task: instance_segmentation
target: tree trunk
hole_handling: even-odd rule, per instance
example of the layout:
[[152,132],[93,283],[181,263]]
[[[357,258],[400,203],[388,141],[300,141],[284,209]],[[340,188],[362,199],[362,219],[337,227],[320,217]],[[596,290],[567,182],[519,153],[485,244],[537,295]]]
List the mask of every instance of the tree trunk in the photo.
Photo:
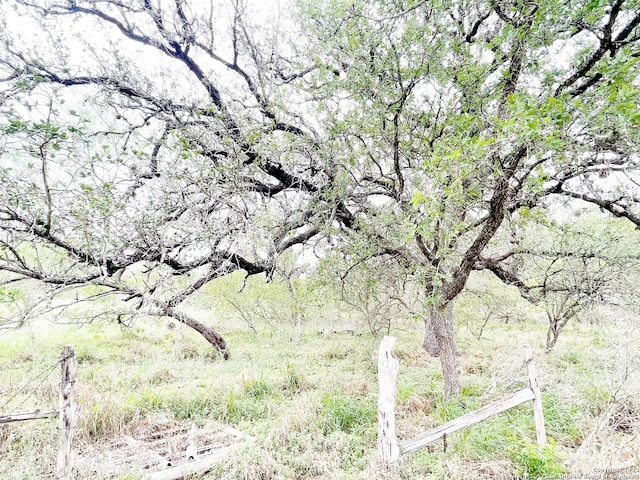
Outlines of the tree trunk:
[[546,352],[549,353],[552,351],[556,343],[563,328],[567,324],[568,319],[559,318],[555,316],[548,314],[549,323],[549,327],[547,332],[546,343]]
[[551,352],[557,341],[559,334],[558,330],[556,328],[556,324],[554,320],[550,320],[550,324],[547,331],[546,342],[545,348],[547,353]]
[[459,396],[460,390],[459,370],[457,365],[453,310],[453,302],[450,302],[446,305],[431,307],[428,318],[425,318],[425,336],[423,347],[431,356],[439,357],[442,367],[444,386],[444,400],[449,401]]
[[178,321],[200,333],[210,344],[220,352],[225,360],[227,360],[231,357],[226,342],[222,336],[213,329],[184,313],[170,306],[166,306],[165,308],[160,307],[160,313],[175,319]]

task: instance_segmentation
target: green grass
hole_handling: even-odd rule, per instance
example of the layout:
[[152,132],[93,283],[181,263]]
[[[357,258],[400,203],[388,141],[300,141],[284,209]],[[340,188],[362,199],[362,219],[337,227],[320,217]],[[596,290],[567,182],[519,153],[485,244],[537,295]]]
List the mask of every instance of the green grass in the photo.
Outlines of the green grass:
[[322,405],[320,421],[320,428],[326,436],[334,432],[356,433],[363,435],[368,431],[370,432],[376,428],[377,416],[377,406],[376,399],[371,396],[364,398],[358,398],[341,394],[329,393],[322,396]]
[[531,444],[517,449],[512,449],[511,457],[517,468],[517,472],[518,478],[557,478],[566,473],[566,471],[560,460],[561,456],[555,447],[555,443],[552,442],[541,449],[536,446]]
[[[224,362],[198,335],[178,325],[169,329],[163,321],[141,319],[128,330],[106,323],[87,324],[80,328],[40,322],[29,329],[0,334],[0,404],[6,403],[0,413],[56,408],[58,373],[55,369],[7,402],[23,384],[55,365],[64,344],[74,344],[78,363],[76,394],[80,405],[76,445],[79,452],[107,452],[109,445],[127,438],[141,438],[163,429],[228,424],[257,439],[204,475],[196,478],[262,479],[363,479],[386,478],[376,467],[377,381],[377,342],[362,325],[362,336],[346,333],[318,334],[328,323],[322,311],[314,318],[307,319],[300,338],[292,325],[255,324],[255,333],[243,319],[230,317],[219,327],[232,349],[232,358]],[[544,354],[545,323],[489,321],[479,340],[476,334],[483,319],[473,320],[474,305],[458,304],[458,334],[463,391],[459,399],[445,404],[441,398],[442,381],[439,363],[422,352],[420,324],[403,324],[391,333],[398,337],[395,353],[401,364],[397,384],[396,429],[400,442],[525,387],[527,374],[523,366],[525,344],[533,345],[542,388],[549,447],[537,450],[531,405],[525,405],[449,436],[446,451],[442,442],[403,458],[398,477],[407,479],[528,478],[582,472],[608,464],[613,456],[621,463],[634,461],[631,426],[640,414],[638,362],[632,351],[638,340],[638,330],[624,324],[569,324],[553,353]],[[0,425],[0,479],[50,478],[57,453],[58,433],[56,419]],[[118,478],[138,478],[141,465],[122,467]],[[87,468],[80,460],[78,479],[105,478]],[[208,317],[200,308],[193,313],[213,325],[220,320],[220,312]],[[587,437],[606,448],[577,450]],[[607,411],[613,413],[594,438],[590,436]]]

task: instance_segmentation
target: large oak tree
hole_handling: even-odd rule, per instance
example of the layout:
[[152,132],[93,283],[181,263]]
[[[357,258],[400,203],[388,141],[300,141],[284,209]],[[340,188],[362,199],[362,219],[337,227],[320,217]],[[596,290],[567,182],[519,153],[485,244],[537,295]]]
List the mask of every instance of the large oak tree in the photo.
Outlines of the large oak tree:
[[64,296],[54,306],[58,311],[78,302],[116,294],[127,304],[114,313],[111,307],[102,313],[125,320],[136,311],[172,317],[198,331],[227,357],[230,353],[224,340],[214,329],[179,309],[188,297],[212,279],[241,268],[249,274],[272,274],[278,254],[317,235],[316,218],[324,214],[316,205],[331,181],[317,162],[319,137],[296,111],[290,79],[303,74],[273,59],[288,40],[278,26],[279,12],[272,12],[260,27],[250,23],[254,17],[242,2],[211,3],[114,1],[2,2],[5,10],[0,63],[2,86],[2,137],[0,167],[0,269],[9,273],[9,283],[32,278],[53,287],[48,297],[81,287],[75,297]]
[[382,257],[396,261],[404,272],[421,282],[427,299],[425,349],[442,360],[446,398],[457,396],[459,389],[452,304],[474,270],[489,270],[509,285],[532,287],[509,266],[518,254],[527,222],[541,222],[552,227],[558,210],[565,209],[564,218],[569,219],[577,203],[590,204],[608,214],[640,224],[639,155],[640,126],[639,101],[640,12],[637,2],[620,0],[614,2],[489,0],[438,2],[409,1],[403,2],[361,1],[308,2],[305,12],[310,53],[329,67],[316,72],[305,89],[318,97],[319,114],[343,181],[340,194],[356,221],[341,229],[343,249],[353,264]]

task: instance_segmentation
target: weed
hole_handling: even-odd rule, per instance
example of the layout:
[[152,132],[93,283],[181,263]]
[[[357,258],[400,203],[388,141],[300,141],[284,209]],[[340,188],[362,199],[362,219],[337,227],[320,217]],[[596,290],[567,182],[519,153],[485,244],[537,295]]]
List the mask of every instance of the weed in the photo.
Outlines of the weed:
[[463,385],[461,389],[461,398],[467,400],[476,399],[482,396],[485,391],[487,387],[486,382],[480,382],[474,379],[475,380],[470,380]]
[[347,358],[349,351],[341,346],[333,345],[325,352],[324,357],[329,360],[343,360]]
[[554,444],[550,443],[541,449],[535,445],[528,445],[516,452],[512,453],[512,458],[517,468],[519,478],[558,478],[566,472],[560,461],[559,456]]
[[99,363],[100,359],[95,353],[87,349],[83,348],[78,348],[75,353],[75,358],[76,362],[80,365],[87,364],[92,364]]
[[414,387],[410,385],[400,385],[397,389],[396,395],[400,403],[404,402],[411,397],[414,396]]
[[569,352],[564,354],[560,357],[562,361],[572,365],[580,365],[581,362],[579,357],[577,353],[573,352]]
[[180,396],[175,396],[168,399],[165,403],[164,408],[172,413],[174,419],[179,421],[182,420],[190,420],[206,418],[211,415],[216,408],[215,401],[209,398],[203,398],[199,396],[193,396],[189,398],[185,398]]
[[341,457],[342,469],[347,472],[356,471],[362,471],[366,468],[368,460],[366,449],[366,443],[363,442],[361,438],[353,436],[347,436],[344,440],[344,445]]
[[401,471],[400,478],[404,480],[412,480],[417,478],[434,479],[446,478],[444,453],[440,452],[435,452],[428,449],[422,449],[412,454],[406,459],[406,463]]
[[259,398],[252,397],[248,397],[244,395],[239,395],[233,392],[229,392],[225,399],[225,409],[222,415],[222,420],[235,424],[245,420],[255,420],[264,417],[268,411],[268,407],[267,403]]
[[250,380],[245,380],[243,384],[244,393],[248,396],[254,398],[260,398],[264,396],[272,393],[272,387],[262,379],[252,379]]
[[298,393],[309,388],[308,383],[303,375],[290,363],[288,363],[284,371],[283,390],[287,392],[294,393]]
[[165,366],[161,366],[156,370],[152,372],[151,376],[148,380],[148,383],[152,385],[161,385],[166,384],[176,379],[175,375],[172,370]]
[[123,432],[126,425],[138,414],[139,410],[133,405],[121,405],[111,399],[104,398],[95,398],[89,403],[85,402],[80,412],[78,420],[78,430],[91,438],[95,440],[115,437],[119,435]]
[[160,388],[143,388],[133,397],[133,405],[140,409],[143,412],[148,412],[160,409],[164,406],[164,395]]
[[431,414],[432,408],[428,400],[423,397],[414,395],[404,400],[403,405],[406,412],[413,413],[422,412],[426,414]]
[[199,358],[199,352],[197,346],[193,344],[187,343],[182,343],[177,349],[178,357],[183,360],[191,359],[195,359]]
[[361,434],[376,424],[377,418],[377,405],[373,397],[359,398],[350,397],[339,394],[325,394],[322,399],[322,406],[320,423],[320,427],[323,433],[327,435],[333,432],[340,431],[347,433],[357,433]]
[[566,446],[581,444],[582,436],[578,426],[579,407],[574,403],[561,400],[558,396],[550,393],[543,393],[543,404],[545,424],[547,433],[559,443]]
[[22,352],[21,352],[16,358],[18,362],[23,363],[29,363],[33,361],[34,359],[33,352],[31,352],[26,350]]
[[467,413],[467,410],[462,402],[456,400],[448,402],[439,402],[436,406],[433,412],[433,416],[434,420],[438,423],[444,423],[450,421]]

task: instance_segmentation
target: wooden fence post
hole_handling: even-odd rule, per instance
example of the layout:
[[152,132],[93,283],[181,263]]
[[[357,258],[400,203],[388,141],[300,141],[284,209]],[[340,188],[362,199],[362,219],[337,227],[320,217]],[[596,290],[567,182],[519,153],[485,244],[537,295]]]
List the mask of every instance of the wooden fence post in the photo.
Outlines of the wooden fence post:
[[395,464],[399,458],[399,448],[395,432],[395,399],[396,379],[399,368],[399,361],[392,356],[392,349],[396,341],[396,337],[385,336],[382,341],[379,348],[378,365],[379,388],[378,407],[378,456],[381,463],[388,466]]
[[534,395],[533,402],[534,417],[538,447],[544,447],[546,443],[546,432],[545,427],[541,392],[539,387],[535,365],[533,357],[533,352],[531,346],[526,346],[526,363],[529,379],[530,387]]
[[61,378],[59,392],[59,425],[61,436],[61,441],[57,464],[57,476],[58,480],[71,480],[73,477],[74,457],[72,447],[72,443],[75,432],[76,424],[76,404],[73,392],[73,389],[76,376],[76,366],[74,348],[72,345],[66,345],[63,350],[60,357],[61,373]]
[[197,429],[195,423],[192,424],[188,438],[189,443],[185,453],[186,460],[189,461],[196,460],[198,452],[196,442],[196,433]]

